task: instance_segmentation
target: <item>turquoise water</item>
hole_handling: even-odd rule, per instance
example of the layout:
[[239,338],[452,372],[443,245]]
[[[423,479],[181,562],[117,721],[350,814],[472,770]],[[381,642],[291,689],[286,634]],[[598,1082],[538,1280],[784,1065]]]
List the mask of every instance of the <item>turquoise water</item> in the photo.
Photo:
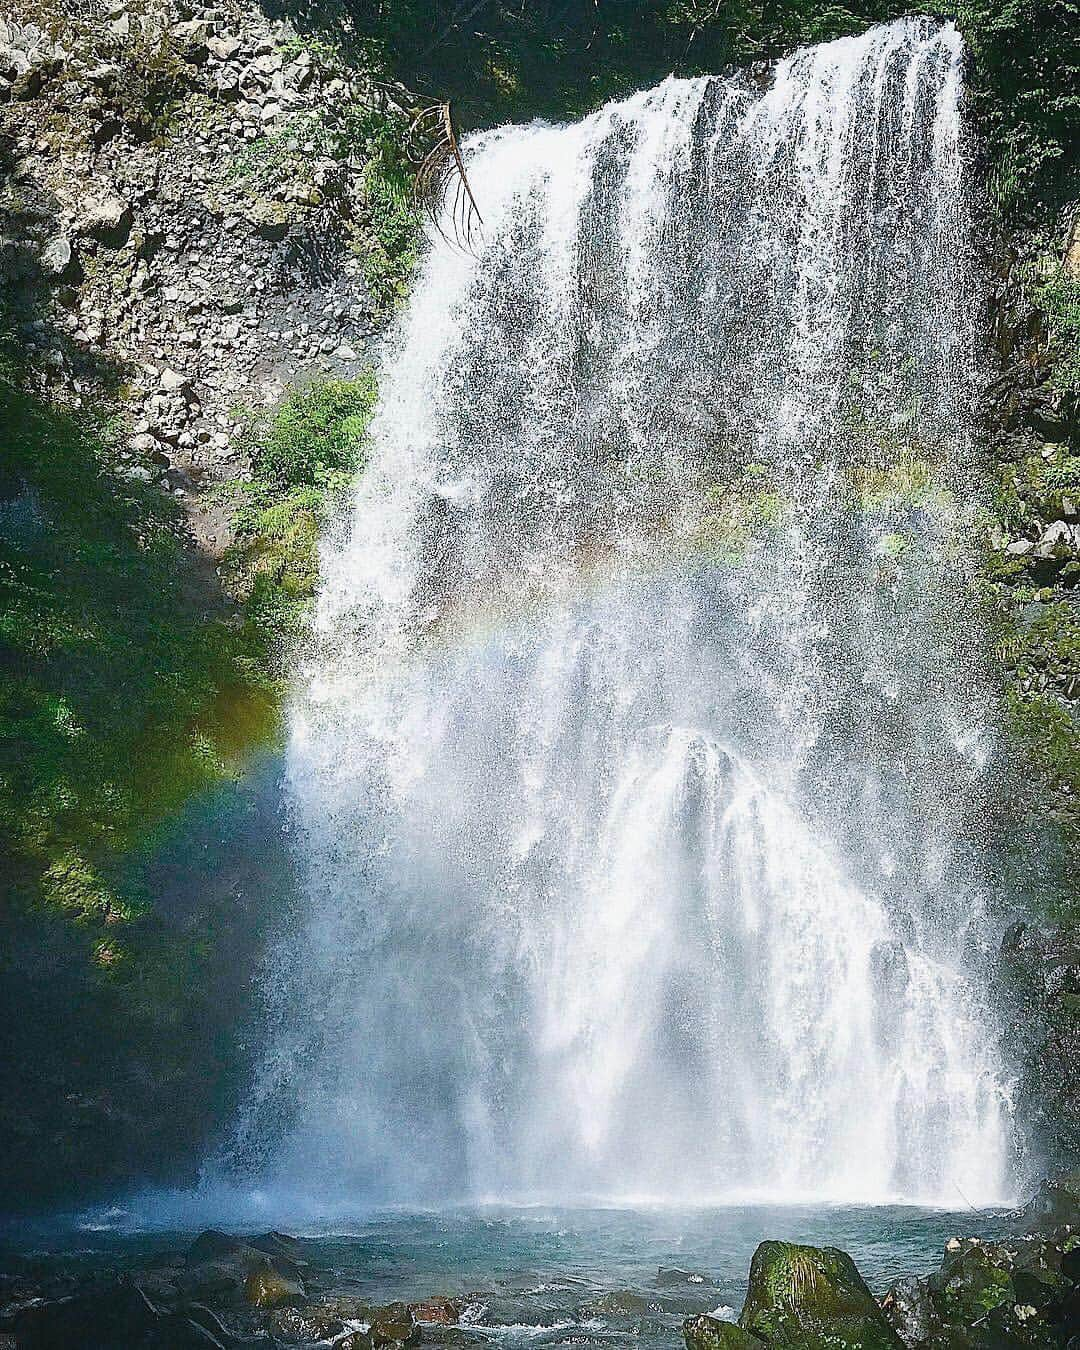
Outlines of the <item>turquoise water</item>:
[[[312,1264],[328,1272],[331,1290],[375,1301],[416,1300],[439,1294],[467,1297],[465,1328],[476,1339],[504,1345],[596,1345],[612,1343],[669,1346],[681,1345],[680,1324],[688,1313],[724,1309],[730,1318],[741,1308],[750,1256],[760,1240],[778,1238],[845,1248],[876,1293],[900,1275],[927,1272],[938,1264],[944,1243],[952,1236],[999,1236],[1009,1231],[1010,1215],[1005,1211],[951,1212],[904,1207],[636,1209],[489,1206],[425,1213],[386,1211],[328,1225],[309,1224],[295,1232],[304,1239]],[[130,1218],[117,1212],[109,1220],[51,1229],[8,1231],[0,1269],[25,1273],[151,1264],[182,1251],[193,1233],[130,1228]],[[657,1279],[660,1267],[677,1268],[699,1278]],[[603,1297],[619,1292],[624,1311]],[[424,1340],[447,1338],[447,1332],[433,1330]]]

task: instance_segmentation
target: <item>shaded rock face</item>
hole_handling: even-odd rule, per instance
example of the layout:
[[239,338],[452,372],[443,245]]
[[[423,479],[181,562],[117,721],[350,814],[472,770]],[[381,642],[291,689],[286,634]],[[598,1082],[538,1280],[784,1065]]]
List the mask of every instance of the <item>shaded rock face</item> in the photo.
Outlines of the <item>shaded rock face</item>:
[[1051,1179],[1043,1179],[1037,1194],[1024,1210],[1024,1216],[1032,1230],[1053,1232],[1065,1227],[1080,1235],[1080,1170]]
[[[1023,1068],[1019,1096],[1025,1103],[1033,1151],[1052,1165],[1068,1165],[1080,1156],[1080,935],[1047,923],[1017,922],[1005,933],[998,965],[1000,977],[999,991],[1012,1042],[1018,1047]],[[1035,1203],[1053,1204],[1047,1182]],[[1078,1223],[1075,1217],[1054,1218],[1054,1223]]]
[[817,1350],[900,1350],[903,1344],[882,1313],[848,1254],[834,1248],[817,1248],[782,1242],[764,1242],[758,1247],[751,1264],[747,1297],[739,1321],[740,1327],[760,1337],[770,1346]]

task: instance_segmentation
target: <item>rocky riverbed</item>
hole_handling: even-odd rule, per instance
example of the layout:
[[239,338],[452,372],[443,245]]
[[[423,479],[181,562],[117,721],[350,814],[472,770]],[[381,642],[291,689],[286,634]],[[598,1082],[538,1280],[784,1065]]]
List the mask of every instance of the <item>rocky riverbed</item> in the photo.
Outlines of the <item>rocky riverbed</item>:
[[[752,1255],[741,1315],[735,1321],[731,1282],[707,1269],[662,1266],[630,1289],[613,1286],[629,1269],[611,1263],[607,1288],[586,1274],[587,1264],[571,1260],[558,1276],[534,1263],[568,1228],[564,1215],[527,1252],[533,1261],[519,1268],[521,1225],[537,1225],[539,1214],[512,1223],[486,1218],[490,1277],[468,1287],[478,1268],[463,1255],[459,1280],[438,1276],[419,1248],[394,1253],[387,1229],[361,1247],[272,1231],[240,1236],[209,1229],[175,1250],[163,1246],[131,1261],[89,1265],[76,1251],[47,1270],[36,1257],[10,1261],[0,1281],[0,1339],[18,1350],[221,1347],[332,1347],[361,1350],[421,1344],[686,1345],[688,1350],[765,1346],[809,1350],[1030,1350],[1080,1346],[1080,1174],[1044,1183],[1037,1197],[989,1240],[959,1234],[948,1239],[937,1271],[894,1279],[883,1289],[882,1270],[859,1248],[868,1279],[881,1291],[876,1298],[851,1257],[834,1246],[765,1240]],[[427,1250],[446,1248],[454,1227],[445,1224],[425,1233]],[[579,1235],[594,1244],[605,1239],[596,1231]],[[803,1220],[808,1235],[819,1236],[812,1221]]]

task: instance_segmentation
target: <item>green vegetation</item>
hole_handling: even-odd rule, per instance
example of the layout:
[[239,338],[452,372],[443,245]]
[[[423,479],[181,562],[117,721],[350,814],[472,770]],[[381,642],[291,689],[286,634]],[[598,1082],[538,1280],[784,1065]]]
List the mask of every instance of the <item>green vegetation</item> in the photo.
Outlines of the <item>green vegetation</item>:
[[4,501],[0,505],[0,830],[24,898],[52,902],[101,935],[111,934],[135,912],[110,884],[110,862],[201,785],[232,769],[251,735],[264,733],[272,719],[272,694],[238,631],[203,584],[183,543],[177,510],[155,489],[126,474],[105,427],[91,416],[77,418],[40,403],[8,372],[0,381],[0,418],[5,429]]
[[[1034,773],[1025,788],[1023,808],[1032,821],[1051,823],[1060,831],[1060,841],[1071,858],[1080,858],[1080,620],[1070,593],[1080,581],[1080,569],[1068,550],[1034,549],[1029,541],[1027,552],[1013,553],[1001,547],[988,551],[985,568],[986,590],[994,612],[997,630],[996,655],[1006,675],[1006,704],[1015,744],[1023,749]],[[990,529],[999,542],[1040,536],[1043,524],[1074,512],[1080,490],[1080,459],[1064,445],[1052,444],[1001,468]],[[1079,919],[1075,895],[1059,894],[1048,878],[1043,888],[1046,906],[1060,917]]]
[[[358,216],[346,224],[352,245],[363,265],[365,278],[379,308],[388,309],[403,298],[417,255],[420,221],[413,200],[413,166],[409,158],[409,120],[404,112],[355,102],[331,117],[325,110],[297,113],[286,119],[279,128],[244,145],[235,156],[227,174],[232,181],[247,184],[255,195],[269,193],[283,180],[312,184],[312,170],[320,157],[341,161],[349,157],[360,164]],[[308,204],[317,205],[322,199],[317,187],[312,186]]]
[[237,537],[224,562],[231,592],[243,602],[252,647],[263,653],[263,668],[283,676],[291,646],[302,631],[306,612],[318,579],[317,543],[323,518],[363,464],[368,424],[376,397],[375,377],[370,372],[350,381],[328,381],[291,394],[265,423],[251,427],[253,475],[234,520]]
[[[435,7],[426,0],[402,0],[378,6],[329,0],[293,0],[289,8],[300,25],[338,43],[364,65],[377,67],[421,93],[453,98],[466,125],[489,125],[536,116],[569,118],[591,110],[610,98],[653,83],[670,73],[693,76],[782,55],[793,47],[862,31],[870,24],[912,12],[904,0],[852,0],[823,4],[806,0],[638,0],[634,3],[565,4],[565,0],[457,0]],[[973,50],[972,101],[983,134],[994,200],[1006,212],[1024,214],[1036,199],[1058,200],[1067,189],[1080,136],[1080,5],[1074,0],[949,0],[932,8],[935,14],[954,18]]]
[[740,561],[749,549],[762,543],[767,534],[783,524],[790,503],[770,481],[767,468],[759,464],[749,464],[735,481],[713,485],[706,492],[704,509],[693,538],[695,547],[717,559],[730,562]]
[[[10,362],[0,372],[0,423],[6,432],[0,486],[0,1060],[11,1067],[10,1094],[0,1106],[0,1124],[15,1177],[22,1155],[37,1177],[41,1147],[33,1122],[47,1119],[59,1142],[48,1173],[33,1183],[38,1192],[80,1176],[83,1185],[162,1165],[194,1146],[236,1085],[235,1027],[247,1014],[248,982],[236,979],[235,962],[254,964],[264,926],[287,900],[289,869],[276,830],[266,826],[245,846],[250,819],[242,777],[258,747],[274,745],[288,648],[300,631],[316,579],[316,540],[323,513],[361,463],[375,381],[331,382],[289,396],[276,414],[252,425],[255,477],[238,512],[239,539],[227,562],[231,598],[193,557],[179,510],[123,453],[104,412],[73,415],[36,397]],[[193,810],[200,844],[186,847],[179,872],[198,893],[191,919],[159,912],[151,868],[174,847],[169,841],[177,821],[190,836]],[[242,866],[259,884],[240,895],[228,881],[244,846],[258,852]]]
[[[1050,341],[1051,379],[1058,391],[1080,399],[1080,276],[1072,275],[1060,264],[1054,264],[1046,276],[1033,289],[1033,300],[1046,316]],[[1061,481],[1059,487],[1080,488],[1080,457],[1074,455],[1063,469],[1067,481]]]

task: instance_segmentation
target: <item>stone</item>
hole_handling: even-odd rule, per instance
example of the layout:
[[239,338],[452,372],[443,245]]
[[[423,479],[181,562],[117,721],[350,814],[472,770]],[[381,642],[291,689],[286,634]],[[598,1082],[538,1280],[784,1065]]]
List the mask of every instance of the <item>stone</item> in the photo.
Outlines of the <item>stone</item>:
[[336,1345],[340,1336],[347,1330],[345,1320],[332,1308],[317,1306],[302,1307],[291,1306],[276,1309],[266,1321],[267,1330],[277,1339],[289,1344],[330,1340]]
[[624,1316],[640,1316],[652,1311],[648,1299],[630,1290],[616,1290],[603,1295],[591,1305],[600,1313]]
[[131,208],[122,199],[114,195],[107,195],[89,204],[84,212],[80,223],[84,232],[113,247],[119,247],[126,239],[130,229],[132,218]]
[[836,1248],[821,1248],[768,1240],[758,1246],[751,1263],[747,1296],[738,1325],[764,1339],[770,1347],[798,1350],[902,1350],[903,1343],[887,1321],[848,1254]]
[[[186,377],[171,368],[167,367],[160,373],[159,382],[160,388],[168,392],[182,391],[189,387],[190,382]],[[207,1233],[201,1236],[206,1237]],[[221,1237],[226,1237],[222,1233]]]
[[265,1268],[253,1270],[248,1274],[244,1287],[244,1297],[250,1305],[260,1308],[274,1308],[302,1303],[306,1296],[302,1284],[285,1276],[273,1269],[268,1259]]
[[206,45],[211,54],[220,61],[228,61],[240,48],[241,44],[238,38],[230,34],[222,34],[207,38]]
[[370,1314],[370,1330],[374,1346],[409,1346],[417,1344],[421,1341],[421,1333],[408,1307],[403,1303],[398,1302],[373,1309]]
[[460,1301],[444,1296],[435,1296],[423,1301],[408,1305],[410,1313],[416,1321],[446,1325],[456,1324],[460,1319],[463,1306]]
[[1035,1232],[1051,1232],[1066,1226],[1080,1233],[1080,1170],[1042,1181],[1037,1193],[1022,1211],[1022,1217],[1029,1230]]
[[735,1324],[707,1315],[690,1316],[683,1322],[683,1336],[687,1350],[760,1350],[766,1343],[755,1334]]
[[1068,275],[1080,280],[1080,214],[1076,214],[1072,223],[1066,245],[1064,259],[1064,268]]
[[40,263],[43,272],[48,276],[57,280],[69,279],[77,269],[77,262],[71,241],[65,236],[56,236],[46,243],[41,252]]
[[121,1347],[148,1345],[168,1346],[170,1350],[222,1350],[222,1342],[208,1329],[200,1326],[187,1317],[158,1308],[142,1291],[125,1282],[88,1294],[39,1303],[23,1310],[15,1319],[15,1342],[21,1350],[117,1350]]
[[915,1345],[928,1340],[940,1325],[940,1320],[934,1307],[927,1279],[911,1276],[895,1281],[881,1301],[882,1311],[894,1329],[906,1345]]
[[716,1283],[712,1278],[702,1274],[680,1268],[659,1267],[655,1283],[659,1287],[676,1287],[686,1285],[711,1286]]

